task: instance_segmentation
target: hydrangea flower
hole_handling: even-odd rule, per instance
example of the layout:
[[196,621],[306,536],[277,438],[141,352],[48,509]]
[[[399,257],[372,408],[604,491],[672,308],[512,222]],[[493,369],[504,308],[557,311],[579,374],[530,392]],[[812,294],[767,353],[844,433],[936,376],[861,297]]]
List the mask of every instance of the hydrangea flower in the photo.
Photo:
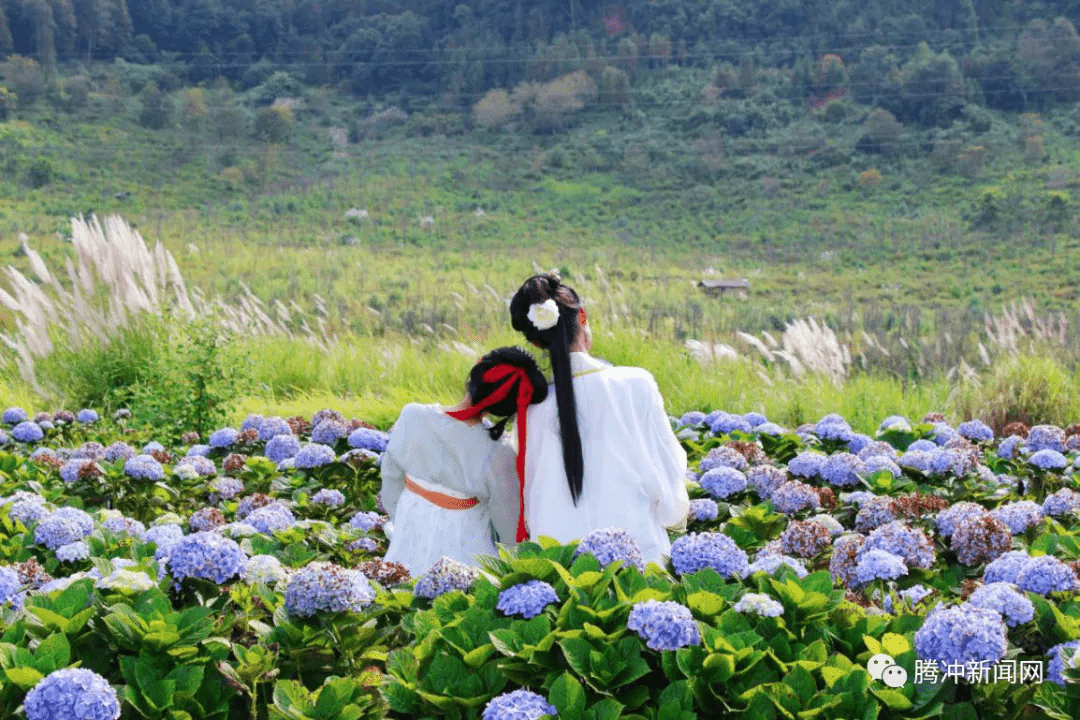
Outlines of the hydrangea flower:
[[873,496],[861,503],[855,518],[855,529],[860,532],[869,532],[888,523],[896,521],[896,517],[893,511],[894,503],[893,498]]
[[212,460],[198,455],[185,457],[182,462],[191,466],[196,472],[198,476],[203,477],[211,476],[216,474],[217,468]]
[[868,534],[863,552],[879,549],[901,556],[909,567],[928,568],[933,566],[935,558],[933,541],[922,531],[909,527],[898,520],[878,527]]
[[200,476],[198,472],[191,463],[181,462],[172,469],[177,478],[183,481],[191,481],[196,479]]
[[144,445],[144,446],[140,454],[149,455],[155,452],[161,452],[165,450],[164,446],[160,442],[154,441],[150,441]]
[[962,520],[952,536],[951,545],[957,556],[958,561],[966,565],[973,566],[989,562],[1011,549],[1012,535],[1005,523],[988,513],[980,515],[974,515]]
[[937,452],[936,450],[932,452],[907,449],[897,460],[897,464],[902,468],[911,469],[924,474],[930,474],[932,461]]
[[133,593],[141,593],[154,587],[158,584],[149,576],[145,572],[123,568],[117,568],[107,576],[95,581],[95,588],[126,591]]
[[875,442],[872,438],[867,435],[856,432],[848,442],[848,451],[857,455],[867,446]]
[[960,424],[956,429],[957,433],[970,440],[976,442],[991,442],[994,438],[993,430],[981,420],[975,419]]
[[94,441],[86,441],[72,454],[72,459],[80,459],[103,460],[105,453],[105,447],[99,443]]
[[703,473],[716,468],[731,468],[741,471],[746,469],[748,465],[746,458],[743,454],[731,447],[725,445],[711,449],[701,460],[699,464],[699,470]]
[[788,481],[776,488],[770,497],[777,511],[786,514],[794,514],[806,510],[820,508],[820,497],[814,488],[799,481]]
[[860,553],[855,568],[855,576],[859,584],[864,584],[877,580],[893,580],[908,574],[908,569],[902,557],[893,553],[879,549],[864,550]]
[[803,558],[811,558],[821,553],[830,544],[832,536],[828,529],[813,521],[792,521],[779,537],[781,547],[784,553]]
[[363,537],[352,541],[347,544],[346,548],[351,551],[358,552],[376,552],[378,549],[378,544],[373,538],[367,537]]
[[366,532],[374,529],[379,522],[380,518],[379,513],[372,511],[361,511],[353,515],[349,522],[350,526]]
[[1013,584],[1001,582],[984,585],[976,589],[970,596],[968,600],[973,606],[990,609],[999,613],[1010,627],[1024,624],[1032,620],[1034,616],[1034,604],[1025,596],[1019,593]]
[[23,421],[16,425],[11,432],[11,437],[18,442],[27,443],[40,442],[44,437],[44,433],[40,425],[31,421]]
[[974,457],[970,454],[951,448],[944,448],[931,455],[929,469],[931,474],[935,476],[944,476],[949,475],[960,478],[975,467]]
[[991,511],[990,514],[1005,523],[1012,534],[1016,535],[1036,526],[1042,521],[1043,517],[1042,507],[1037,503],[1025,500],[1005,504]]
[[280,434],[273,436],[265,446],[264,454],[270,460],[276,463],[295,457],[301,448],[300,440],[290,433],[288,434]]
[[949,444],[954,440],[960,437],[959,433],[945,422],[934,423],[933,436],[934,443],[939,446],[944,446]]
[[208,439],[208,443],[211,448],[228,448],[235,444],[239,433],[236,429],[230,427],[226,427],[217,430],[212,433]]
[[707,498],[690,500],[689,517],[690,521],[703,522],[714,520],[718,517],[719,508],[716,502]]
[[777,424],[772,422],[767,422],[756,426],[752,429],[759,435],[766,435],[775,436],[784,434],[786,432],[784,428]]
[[856,453],[865,463],[870,457],[877,456],[882,456],[894,461],[899,457],[900,453],[891,445],[883,441],[872,441]]
[[846,420],[840,415],[834,413],[825,416],[815,424],[813,431],[815,435],[822,439],[834,440],[842,442],[848,442],[854,437],[854,432]]
[[60,474],[61,478],[65,484],[72,484],[76,482],[80,479],[80,473],[84,467],[88,465],[93,467],[100,472],[104,472],[93,459],[80,458],[67,461],[60,469]]
[[414,596],[432,599],[444,593],[455,590],[466,592],[479,575],[476,569],[444,556],[437,561],[424,575],[417,580],[414,589]]
[[1033,592],[1044,596],[1051,592],[1062,592],[1080,589],[1080,584],[1074,570],[1057,558],[1047,555],[1031,558],[1018,573],[1016,579],[1016,584],[1021,590]]
[[71,507],[63,507],[50,513],[42,519],[36,527],[34,533],[35,543],[43,545],[51,550],[55,550],[61,546],[77,541],[91,534],[93,530],[93,520],[89,514],[82,510]]
[[962,501],[956,503],[938,513],[936,520],[938,531],[943,537],[950,537],[961,522],[969,517],[981,515],[987,511],[984,507],[972,502]]
[[236,512],[236,518],[243,521],[250,513],[259,508],[270,504],[276,502],[273,498],[261,493],[255,493],[246,496],[239,501]]
[[557,715],[557,709],[546,701],[544,697],[526,689],[522,688],[512,692],[499,695],[492,698],[487,704],[482,714],[482,720],[536,720],[544,715]]
[[723,499],[743,491],[747,485],[747,478],[741,471],[732,467],[720,466],[708,470],[701,475],[698,483],[714,497]]
[[895,478],[899,478],[902,472],[899,466],[891,458],[881,455],[872,455],[863,459],[863,474],[867,476],[883,470],[887,471]]
[[26,525],[34,521],[39,520],[50,512],[46,505],[45,499],[38,495],[23,491],[19,491],[3,501],[3,505],[7,507],[9,517]]
[[496,608],[507,615],[516,615],[529,619],[541,613],[546,606],[560,601],[555,590],[550,584],[540,580],[534,579],[510,587],[500,592]]
[[0,566],[0,606],[7,606],[15,609],[19,609],[23,606],[24,594],[21,590],[23,584],[16,569],[9,566]]
[[771,575],[781,567],[790,567],[798,578],[803,578],[809,573],[800,560],[796,558],[781,554],[770,554],[762,556],[760,553],[755,562],[749,565],[747,574],[752,575],[759,571]]
[[307,443],[301,448],[293,458],[295,468],[302,469],[309,469],[319,467],[336,461],[337,457],[333,449],[326,445],[318,443]]
[[654,599],[635,604],[631,610],[626,626],[646,641],[646,646],[652,650],[669,651],[692,645],[698,645],[701,641],[701,633],[688,608],[678,603],[669,601],[658,601]]
[[639,571],[644,569],[644,560],[639,547],[628,531],[622,528],[605,528],[592,531],[584,536],[573,553],[574,559],[583,554],[592,554],[598,561],[601,567],[605,568],[615,561],[622,561],[624,567],[636,567]]
[[784,469],[769,465],[757,465],[747,469],[745,474],[747,480],[754,488],[760,499],[769,499],[774,491],[787,481],[787,474]]
[[890,431],[895,432],[911,432],[912,428],[910,421],[905,417],[898,415],[890,415],[881,422],[877,430],[878,434]]
[[62,562],[75,562],[85,560],[90,556],[90,546],[85,542],[80,540],[60,546],[56,550],[56,558]]
[[[904,590],[900,590],[896,595],[901,607],[907,607],[912,608],[928,596],[932,594],[932,590],[920,584],[918,584]],[[891,613],[897,612],[894,609],[893,597],[891,594],[884,597],[883,608],[886,612]]]
[[1064,452],[1065,432],[1060,428],[1053,425],[1038,425],[1031,428],[1025,441],[1025,449],[1032,453],[1047,449],[1060,453]]
[[313,414],[312,418],[310,423],[311,427],[316,427],[324,421],[328,419],[333,419],[342,422],[346,421],[344,417],[339,411],[331,409],[321,409]]
[[746,554],[729,536],[716,532],[692,533],[677,538],[672,545],[670,556],[673,567],[678,574],[694,573],[708,566],[724,577],[745,577],[749,570],[749,562]]
[[179,525],[173,524],[155,525],[148,529],[143,537],[143,541],[149,543],[154,543],[160,549],[165,549],[166,553],[177,542],[183,537],[183,530]]
[[1024,551],[1008,551],[986,565],[983,576],[984,582],[988,584],[1002,582],[1015,584],[1019,574],[1028,564],[1033,559]]
[[226,520],[221,511],[214,507],[204,507],[193,513],[189,519],[188,524],[193,531],[200,532],[206,532],[214,530],[223,526],[226,524]]
[[1066,686],[1066,679],[1063,673],[1066,662],[1072,667],[1072,660],[1080,647],[1080,640],[1074,640],[1052,646],[1047,654],[1050,660],[1047,666],[1047,679],[1062,687]]
[[217,478],[211,483],[211,487],[216,495],[220,498],[228,501],[244,491],[244,486],[243,482],[235,478],[226,476]]
[[380,453],[385,451],[389,440],[389,435],[385,432],[365,427],[361,427],[352,431],[349,435],[347,440],[348,444],[351,448],[369,450]]
[[146,528],[144,524],[138,520],[120,515],[105,519],[101,524],[102,528],[111,532],[122,535],[126,535],[137,539],[141,539],[145,536]]
[[1003,658],[1008,648],[1007,629],[1001,615],[994,611],[965,603],[959,606],[947,607],[943,605],[936,606],[926,618],[921,629],[916,633],[914,642],[917,655],[921,660],[934,662],[943,673],[948,666],[958,663],[960,667],[968,667],[968,662],[985,663],[991,666]]
[[254,510],[244,518],[246,524],[250,525],[260,532],[266,534],[271,534],[275,531],[291,527],[296,522],[294,514],[284,505],[276,501],[270,504]]
[[311,439],[315,442],[333,446],[338,440],[348,435],[349,431],[344,423],[329,418],[313,428],[311,435]]
[[86,668],[64,668],[53,672],[38,682],[26,695],[24,704],[27,720],[115,720],[120,717],[121,709],[116,692],[105,678]]
[[831,515],[825,513],[821,513],[810,518],[811,521],[825,528],[833,538],[846,532],[842,524]]
[[1062,469],[1068,466],[1069,462],[1067,458],[1060,452],[1054,449],[1044,448],[1033,453],[1026,461],[1031,465],[1044,470],[1055,470]]
[[821,468],[819,473],[821,478],[832,485],[841,487],[855,485],[860,482],[860,476],[866,474],[866,465],[853,453],[841,452],[828,456]]
[[1067,515],[1080,510],[1080,493],[1068,488],[1062,488],[1046,497],[1043,503],[1042,508],[1044,515],[1057,516]]
[[268,585],[272,585],[286,578],[288,573],[278,558],[272,555],[261,554],[250,557],[245,564],[241,572],[241,578],[248,583],[262,583]]
[[769,422],[764,414],[752,411],[743,414],[743,418],[750,424],[752,428],[756,430],[760,426]]
[[216,532],[197,532],[182,538],[172,545],[168,553],[168,569],[178,585],[184,578],[197,578],[211,581],[218,584],[224,583],[239,575],[247,559],[245,553],[235,541]]
[[832,577],[847,587],[856,587],[860,584],[856,572],[860,552],[864,546],[866,538],[860,534],[850,534],[838,538],[834,541],[832,555],[830,559],[829,572]]
[[205,444],[195,444],[190,447],[186,454],[187,457],[196,457],[194,456],[208,457],[211,451],[210,446]]
[[2,422],[8,425],[16,425],[29,419],[28,413],[21,407],[14,406],[5,409],[2,415]]
[[765,594],[748,592],[743,595],[735,604],[732,608],[737,612],[747,614],[753,614],[765,617],[778,617],[784,614],[784,610],[783,605],[778,601]]
[[788,462],[788,470],[797,477],[809,479],[819,477],[824,465],[827,460],[827,456],[821,453],[810,451],[804,451],[799,453]]
[[270,417],[262,418],[255,429],[257,430],[259,440],[267,441],[278,435],[293,435],[292,430],[287,421],[278,416],[272,416]]
[[313,504],[322,505],[329,507],[336,507],[345,503],[345,496],[341,491],[333,489],[322,488],[312,496],[311,501]]
[[996,452],[997,456],[1004,459],[1016,459],[1025,442],[1023,437],[1016,435],[1011,435],[1000,442]]
[[748,421],[739,415],[722,412],[709,421],[710,431],[717,436],[729,434],[736,431],[747,433],[752,432],[752,427]]
[[135,479],[150,482],[155,482],[163,480],[165,476],[164,469],[156,459],[150,455],[138,455],[125,461],[124,470],[125,474]]
[[99,414],[94,410],[85,408],[78,411],[76,415],[76,420],[82,424],[91,424],[99,421]]

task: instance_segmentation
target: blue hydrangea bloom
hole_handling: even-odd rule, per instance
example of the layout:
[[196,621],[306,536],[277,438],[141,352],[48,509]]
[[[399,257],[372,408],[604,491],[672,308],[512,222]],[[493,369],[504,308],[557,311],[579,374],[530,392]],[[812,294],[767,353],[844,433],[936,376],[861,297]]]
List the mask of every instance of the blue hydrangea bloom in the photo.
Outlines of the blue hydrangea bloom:
[[286,459],[295,457],[301,448],[300,440],[290,433],[274,435],[266,444],[264,453],[267,458],[276,463],[279,463]]
[[864,550],[860,553],[855,568],[855,577],[861,585],[877,580],[892,580],[908,574],[908,569],[902,557],[887,551],[878,549]]
[[959,433],[946,423],[942,422],[934,423],[933,436],[934,443],[939,446],[946,446],[954,440],[960,437]]
[[938,531],[943,537],[950,537],[962,521],[968,517],[981,515],[986,512],[985,508],[973,502],[961,501],[954,504],[938,513],[936,520]]
[[999,613],[1010,627],[1027,623],[1033,619],[1035,608],[1030,599],[1018,592],[1015,586],[1009,583],[998,582],[984,585],[976,589],[970,596],[968,601],[974,606],[990,609]]
[[21,588],[22,584],[17,571],[13,568],[9,566],[0,566],[0,606],[7,606],[16,609],[20,609],[23,605],[24,597],[25,593],[21,592]]
[[14,406],[5,409],[2,415],[2,422],[9,425],[16,425],[29,419],[28,413],[21,407]]
[[740,415],[725,412],[712,419],[709,424],[711,432],[717,436],[729,434],[736,431],[747,433],[752,432],[752,428],[750,423]]
[[685,413],[679,418],[676,421],[678,427],[696,426],[705,423],[706,414],[700,411],[693,410]]
[[865,462],[873,456],[883,456],[895,462],[900,454],[892,445],[882,441],[873,441],[855,453]]
[[446,592],[455,591],[466,592],[479,575],[476,569],[444,556],[437,561],[425,574],[418,579],[414,587],[414,596],[432,599]]
[[915,441],[908,446],[907,451],[922,452],[927,452],[934,453],[939,449],[938,445],[933,441],[925,439],[920,439]]
[[262,415],[253,413],[246,416],[241,425],[241,430],[253,429],[258,431],[264,419]]
[[991,515],[997,518],[1006,524],[1013,535],[1019,534],[1039,524],[1043,518],[1042,506],[1032,501],[1025,500],[1005,504],[991,511]]
[[723,467],[736,469],[741,471],[747,469],[748,463],[744,455],[731,447],[725,446],[720,446],[710,450],[701,460],[699,464],[699,468],[700,472],[704,473],[710,470]]
[[1025,450],[1034,453],[1046,449],[1061,453],[1065,452],[1065,431],[1055,425],[1038,425],[1030,428],[1025,444]]
[[930,474],[937,476],[951,475],[955,477],[961,477],[973,468],[972,455],[949,448],[943,448],[930,456]]
[[984,582],[988,584],[1002,582],[1015,584],[1020,572],[1033,560],[1025,551],[1010,551],[1001,555],[985,566],[983,578]]
[[867,476],[883,470],[887,471],[895,478],[899,478],[902,472],[899,466],[891,458],[881,455],[873,455],[862,459],[863,465],[863,474]]
[[848,442],[848,451],[852,453],[857,454],[868,446],[875,442],[870,436],[860,433],[855,433]]
[[512,692],[499,695],[492,698],[487,704],[482,714],[482,720],[536,720],[544,715],[557,715],[557,709],[546,701],[544,697],[526,689],[522,688]]
[[870,532],[897,519],[893,511],[893,505],[894,499],[889,497],[879,497],[875,496],[867,499],[861,504],[855,518],[855,529],[860,532]]
[[671,651],[687,646],[701,644],[701,633],[689,609],[679,603],[667,601],[648,600],[634,605],[629,615],[627,626],[645,640],[647,648],[660,651]]
[[752,411],[743,414],[743,418],[750,424],[752,428],[756,430],[760,426],[767,423],[768,421],[765,415]]
[[909,567],[928,568],[933,566],[935,559],[933,541],[922,531],[909,527],[897,520],[881,526],[869,532],[862,553],[877,549],[886,551],[902,557]]
[[996,453],[998,457],[1005,459],[1015,459],[1025,442],[1024,437],[1013,435],[1002,440],[999,444]]
[[[932,590],[920,584],[918,584],[896,593],[898,599],[901,607],[905,607],[912,608],[928,596],[932,594]],[[894,613],[893,595],[889,594],[884,598],[883,609],[889,613]]]
[[904,432],[910,432],[912,429],[911,423],[905,417],[898,415],[890,415],[879,424],[878,433],[883,433],[887,431]]
[[266,442],[279,435],[293,435],[292,430],[287,421],[278,416],[273,416],[262,419],[257,429],[259,439]]
[[144,542],[149,543],[154,543],[159,550],[164,550],[164,554],[168,554],[169,549],[178,541],[183,538],[183,530],[179,525],[171,524],[164,524],[151,527],[146,532],[143,538]]
[[6,506],[10,518],[28,525],[32,522],[40,519],[49,513],[45,499],[34,493],[23,491],[18,491],[11,496],[3,499],[0,506]]
[[820,471],[820,477],[834,486],[843,487],[858,484],[861,476],[866,473],[866,466],[856,455],[846,452],[841,452],[828,456]]
[[93,530],[93,520],[89,514],[79,509],[70,507],[63,507],[48,514],[35,528],[34,535],[35,543],[43,545],[52,550],[81,539],[91,534]]
[[778,617],[783,615],[784,609],[782,604],[778,601],[765,594],[748,592],[743,595],[735,604],[733,608],[736,612],[747,614],[753,614],[765,617]]
[[373,538],[367,537],[363,537],[349,542],[346,546],[348,550],[356,552],[374,552],[378,550],[378,544]]
[[549,583],[535,579],[515,585],[500,592],[498,598],[497,609],[507,615],[517,615],[528,619],[540,614],[547,605],[560,602],[555,590]]
[[150,455],[138,455],[125,461],[124,470],[125,474],[135,479],[150,482],[154,482],[163,480],[165,476],[164,469],[156,459]]
[[340,490],[324,488],[314,494],[311,499],[312,504],[323,505],[329,507],[336,507],[345,503],[345,496]]
[[718,506],[716,502],[707,498],[695,499],[690,501],[689,514],[688,516],[691,521],[704,522],[715,520],[718,515]]
[[296,521],[294,516],[288,508],[279,502],[276,501],[267,505],[254,510],[243,520],[263,534],[271,534],[275,531],[291,527]]
[[190,447],[186,454],[187,457],[199,456],[208,457],[211,451],[210,446],[205,444],[195,444]]
[[815,435],[822,439],[834,440],[842,442],[849,442],[854,436],[854,432],[846,420],[836,414],[829,414],[820,420],[815,425],[813,431]]
[[316,468],[336,461],[337,457],[333,449],[326,445],[318,443],[307,443],[301,448],[293,458],[295,467],[299,469],[307,469]]
[[1068,466],[1069,462],[1067,458],[1060,452],[1053,449],[1045,448],[1035,452],[1026,460],[1029,464],[1044,470],[1055,470],[1062,469]]
[[44,433],[40,425],[31,421],[23,421],[16,425],[12,430],[11,435],[14,440],[24,443],[40,442],[44,437]]
[[977,442],[991,442],[994,438],[993,430],[985,423],[978,419],[974,419],[960,424],[956,429],[960,435],[970,440]]
[[105,678],[86,668],[65,668],[53,672],[38,682],[27,694],[24,701],[24,708],[28,720],[115,720],[120,717],[121,709],[116,692]]
[[777,511],[786,514],[792,514],[811,509],[820,508],[820,498],[817,492],[810,486],[798,481],[788,481],[774,490],[770,497]]
[[79,474],[85,465],[96,465],[95,461],[91,459],[81,458],[67,461],[60,469],[60,476],[64,483],[69,484],[76,483],[79,479]]
[[90,554],[90,546],[85,542],[80,540],[63,545],[56,549],[56,558],[62,562],[75,562],[84,560],[88,558]]
[[357,570],[350,570],[328,562],[314,562],[291,575],[285,590],[285,608],[291,616],[308,617],[320,612],[336,613],[349,611],[358,612],[374,600],[376,594],[365,576]]
[[921,629],[915,635],[915,648],[919,659],[935,662],[940,672],[945,672],[947,667],[956,663],[965,668],[969,662],[979,663],[983,662],[991,666],[1003,658],[1008,650],[1007,629],[1000,614],[992,610],[977,607],[965,603],[959,606],[947,607],[943,605],[936,606],[926,618]]
[[956,554],[958,561],[966,565],[973,566],[990,562],[1009,550],[1012,543],[1012,534],[1004,523],[988,513],[968,517],[960,522],[951,538],[951,547]]
[[757,572],[764,572],[770,575],[774,573],[781,567],[789,567],[794,570],[795,575],[800,578],[806,577],[808,572],[801,560],[782,554],[769,554],[771,555],[759,556],[748,568],[748,575],[752,575]]
[[777,424],[772,422],[767,422],[756,426],[752,429],[759,435],[769,435],[774,436],[783,434],[786,432],[784,428]]
[[211,448],[229,448],[237,441],[238,431],[230,427],[226,427],[217,430],[212,433],[209,438],[208,443]]
[[144,446],[140,454],[149,455],[154,452],[160,452],[165,450],[164,446],[160,442],[154,441],[150,441],[144,445]]
[[189,519],[188,525],[193,531],[200,532],[212,531],[225,525],[226,521],[222,513],[216,507],[204,507],[194,512]]
[[788,462],[788,470],[794,475],[801,478],[814,478],[819,477],[824,466],[827,460],[827,456],[817,452],[805,451],[799,453]]
[[746,554],[729,536],[716,532],[690,533],[677,538],[672,545],[670,556],[672,565],[678,574],[694,573],[708,566],[724,577],[745,577],[749,570],[749,562]]
[[1046,679],[1062,687],[1066,686],[1066,679],[1063,674],[1066,664],[1070,662],[1075,654],[1080,648],[1080,640],[1074,640],[1056,645],[1049,649],[1047,654],[1050,659],[1047,665],[1047,672]]
[[1062,488],[1045,498],[1042,508],[1045,515],[1055,516],[1068,515],[1080,509],[1080,493],[1068,488]]
[[601,567],[606,567],[613,562],[622,561],[624,567],[634,567],[640,570],[644,570],[644,560],[639,547],[628,531],[622,528],[604,528],[589,532],[581,540],[573,554],[574,558],[586,553],[591,554],[597,559]]
[[747,486],[747,479],[744,473],[732,467],[725,467],[721,466],[709,470],[703,473],[699,479],[700,485],[714,497],[724,499],[745,490]]
[[115,515],[102,521],[101,525],[104,529],[117,534],[130,536],[140,540],[145,536],[146,528],[144,524],[138,520],[120,515]]
[[171,546],[168,555],[168,569],[177,583],[186,578],[198,578],[222,584],[238,576],[248,557],[235,541],[215,532],[197,532],[182,538]]
[[747,469],[745,474],[747,480],[754,488],[760,499],[769,499],[774,491],[787,481],[787,474],[785,470],[771,465],[756,465]]
[[366,532],[375,528],[379,521],[380,517],[379,513],[372,511],[362,511],[356,513],[349,521],[350,526]]
[[342,438],[349,434],[349,430],[345,424],[337,420],[329,419],[324,421],[312,429],[311,435],[311,439],[316,442],[328,445],[332,445]]
[[249,583],[261,583],[270,585],[286,578],[288,574],[285,568],[277,557],[270,555],[263,554],[253,556],[246,562],[241,574],[242,579]]
[[106,462],[112,463],[121,460],[126,460],[136,456],[136,451],[129,444],[118,441],[109,445],[105,450],[103,458]]
[[932,451],[922,451],[907,449],[897,460],[897,464],[902,468],[908,468],[924,474],[930,474],[932,470],[932,461],[937,454],[937,450]]
[[1080,584],[1074,570],[1057,558],[1049,555],[1043,555],[1031,559],[1017,574],[1016,583],[1021,590],[1033,592],[1044,596],[1051,592],[1071,591],[1080,589]]
[[360,427],[350,433],[347,440],[348,443],[351,448],[369,450],[380,453],[385,451],[389,440],[389,436],[386,432],[364,427]]
[[89,409],[81,409],[76,415],[77,421],[82,424],[91,424],[99,421],[99,415],[95,410]]
[[211,487],[216,495],[222,499],[227,500],[231,499],[244,491],[244,486],[243,482],[235,478],[225,476],[216,479],[211,483]]

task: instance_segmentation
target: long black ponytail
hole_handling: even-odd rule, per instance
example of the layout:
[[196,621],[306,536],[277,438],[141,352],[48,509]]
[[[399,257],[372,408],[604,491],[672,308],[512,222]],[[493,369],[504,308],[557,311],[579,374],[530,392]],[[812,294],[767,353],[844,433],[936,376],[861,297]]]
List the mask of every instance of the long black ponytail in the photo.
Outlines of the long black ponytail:
[[[579,328],[580,297],[573,289],[563,284],[555,275],[535,275],[525,281],[511,300],[510,309],[513,328],[524,334],[527,340],[548,351],[552,367],[564,462],[570,493],[575,506],[582,492],[583,474],[583,454],[573,389],[570,359],[570,347],[574,344]],[[553,299],[558,307],[558,322],[548,329],[539,329],[529,317],[530,307]]]

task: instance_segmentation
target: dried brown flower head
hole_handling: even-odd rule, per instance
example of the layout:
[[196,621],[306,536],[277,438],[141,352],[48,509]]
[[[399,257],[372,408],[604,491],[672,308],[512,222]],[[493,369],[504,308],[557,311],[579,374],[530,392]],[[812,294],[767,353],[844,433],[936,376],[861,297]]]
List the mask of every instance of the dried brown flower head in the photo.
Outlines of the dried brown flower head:
[[939,497],[917,492],[913,494],[896,498],[892,502],[889,509],[895,515],[902,515],[912,519],[917,519],[927,514],[938,512],[948,507],[948,502]]
[[258,432],[255,428],[248,428],[239,432],[237,436],[237,442],[247,445],[251,445],[258,441],[259,437]]
[[187,431],[182,434],[181,438],[181,442],[186,445],[190,445],[198,443],[200,439],[199,433],[194,431]]
[[925,414],[922,419],[922,423],[929,423],[946,422],[945,416],[941,413],[932,411]]
[[739,441],[732,440],[725,443],[726,446],[734,449],[738,452],[751,464],[759,464],[764,462],[768,459],[762,448],[753,442]]
[[80,480],[92,480],[102,476],[103,475],[103,471],[100,465],[96,462],[88,462],[82,464],[78,471],[77,476]]
[[286,419],[286,422],[295,436],[300,437],[309,433],[312,426],[306,419],[301,416],[295,416]]
[[1024,423],[1016,421],[1006,424],[1001,432],[1002,437],[1008,437],[1012,435],[1015,435],[1026,438],[1028,435],[1030,430],[1029,426]]
[[837,500],[836,495],[833,489],[829,487],[814,487],[813,489],[818,495],[822,509],[829,510],[836,508]]
[[171,464],[175,462],[175,455],[166,450],[153,450],[150,454],[154,459],[163,464]]
[[226,473],[234,473],[244,469],[247,458],[245,454],[233,453],[225,457],[222,462],[222,467]]
[[399,584],[409,579],[410,575],[408,569],[403,564],[379,559],[371,559],[361,564],[358,569],[369,579],[387,587]]
[[39,588],[52,579],[51,575],[37,562],[35,558],[30,558],[23,562],[14,563],[13,566],[17,573],[21,584],[30,586],[33,590]]
[[76,421],[76,417],[73,412],[66,410],[60,410],[55,413],[53,418],[55,423],[71,425]]

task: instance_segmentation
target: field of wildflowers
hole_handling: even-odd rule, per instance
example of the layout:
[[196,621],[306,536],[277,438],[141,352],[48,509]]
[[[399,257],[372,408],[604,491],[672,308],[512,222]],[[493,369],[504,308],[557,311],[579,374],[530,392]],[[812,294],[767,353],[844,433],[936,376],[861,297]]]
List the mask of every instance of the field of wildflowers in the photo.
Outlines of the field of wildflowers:
[[873,434],[858,433],[837,413],[797,427],[783,427],[759,413],[688,412],[671,422],[690,456],[691,515],[686,533],[675,533],[669,562],[646,565],[624,530],[606,527],[568,546],[538,537],[472,568],[444,559],[417,578],[381,557],[393,528],[379,503],[379,464],[388,433],[328,408],[308,417],[247,417],[241,424],[163,444],[122,410],[104,417],[91,409],[32,413],[9,406],[0,422],[0,714],[38,720],[68,718],[284,718],[321,720],[393,717],[662,719],[733,716],[748,712],[764,718],[1071,718],[1080,713],[1080,540],[1080,426],[1010,424],[999,433],[977,419],[951,426],[939,415],[885,417]]

